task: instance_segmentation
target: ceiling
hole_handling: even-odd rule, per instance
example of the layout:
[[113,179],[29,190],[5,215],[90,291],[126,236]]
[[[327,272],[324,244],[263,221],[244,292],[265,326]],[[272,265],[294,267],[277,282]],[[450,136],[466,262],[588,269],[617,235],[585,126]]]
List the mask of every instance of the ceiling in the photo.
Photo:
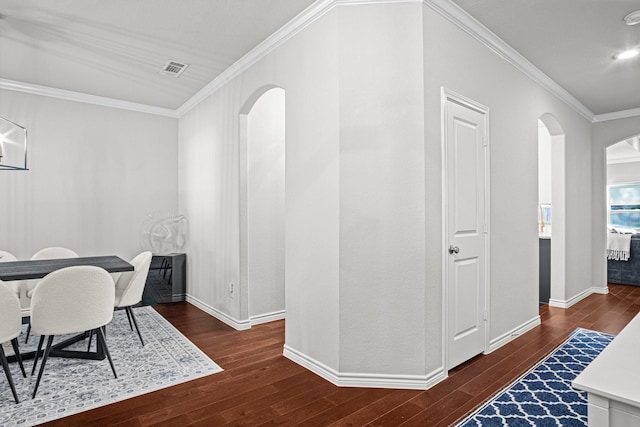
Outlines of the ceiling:
[[639,137],[635,137],[628,140],[622,141],[607,147],[607,163],[640,162],[640,141]]
[[[245,54],[309,6],[313,0],[0,0],[0,78],[4,79],[122,100],[151,106],[176,109]],[[158,74],[168,59],[190,64],[179,78]]]
[[593,113],[598,115],[640,108],[640,56],[626,61],[615,61],[611,58],[621,50],[640,46],[640,25],[627,26],[622,19],[629,13],[640,9],[640,0],[451,0],[484,25],[577,99]]
[[[0,0],[0,79],[60,89],[175,110],[252,49],[312,4],[313,0]],[[640,26],[625,26],[622,19],[629,12],[640,9],[640,0],[452,0],[510,45],[596,115],[640,108],[640,56],[623,63],[611,60],[619,49],[640,45]],[[160,75],[159,70],[170,59],[190,65],[179,78]]]

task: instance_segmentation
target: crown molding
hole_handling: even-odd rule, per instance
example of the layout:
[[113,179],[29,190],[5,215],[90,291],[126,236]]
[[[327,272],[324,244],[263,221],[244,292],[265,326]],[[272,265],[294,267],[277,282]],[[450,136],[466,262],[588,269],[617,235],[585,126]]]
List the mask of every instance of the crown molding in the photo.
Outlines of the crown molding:
[[254,64],[299,32],[332,9],[335,6],[336,0],[323,0],[315,2],[254,48],[229,67],[177,109],[177,116],[181,117],[197,105]]
[[177,109],[178,118],[182,116],[208,97],[284,43],[337,6],[346,6],[370,4],[405,3],[418,3],[423,0],[320,0],[311,5],[274,33],[259,44],[224,71],[212,81]]
[[55,88],[0,78],[0,89],[8,90],[50,97],[78,102],[91,104],[115,108],[176,118],[178,118],[176,110],[136,103],[115,99]]
[[595,115],[567,91],[536,67],[523,56],[465,11],[449,0],[322,0],[313,4],[298,15],[240,59],[182,105],[177,111],[179,118],[272,51],[316,20],[337,6],[389,3],[408,3],[421,2],[447,19],[502,58],[511,64],[528,77],[539,84],[568,105],[586,119],[593,123]]
[[596,115],[593,120],[593,123],[595,123],[607,121],[640,116],[640,108],[634,108],[636,109],[631,109],[615,112]]
[[528,77],[549,91],[586,119],[592,122],[594,118],[594,114],[578,100],[539,69],[513,48],[482,24],[450,0],[423,0],[423,3],[444,17],[512,65]]
[[74,101],[175,118],[179,118],[292,37],[337,6],[398,3],[422,3],[444,17],[554,95],[586,119],[593,123],[640,116],[640,108],[596,115],[519,53],[478,21],[450,0],[319,0],[311,5],[233,64],[212,81],[194,95],[177,109],[172,109],[135,103],[116,99],[4,79],[0,78],[0,89],[16,91]]

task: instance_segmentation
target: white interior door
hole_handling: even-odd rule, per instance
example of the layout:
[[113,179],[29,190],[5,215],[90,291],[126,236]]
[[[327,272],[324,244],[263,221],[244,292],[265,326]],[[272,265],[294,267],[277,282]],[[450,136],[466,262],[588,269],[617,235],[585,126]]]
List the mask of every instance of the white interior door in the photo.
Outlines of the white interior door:
[[488,217],[486,208],[487,190],[487,159],[488,153],[487,122],[488,110],[472,102],[445,92],[443,117],[444,121],[445,181],[446,200],[445,205],[445,278],[447,355],[447,368],[451,369],[485,350],[487,261]]

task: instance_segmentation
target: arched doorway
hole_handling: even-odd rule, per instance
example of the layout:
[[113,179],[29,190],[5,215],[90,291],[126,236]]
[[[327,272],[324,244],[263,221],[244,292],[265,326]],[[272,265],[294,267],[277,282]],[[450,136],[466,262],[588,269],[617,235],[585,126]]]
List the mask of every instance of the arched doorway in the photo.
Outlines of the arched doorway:
[[565,134],[557,119],[549,113],[545,113],[539,119],[538,141],[539,145],[539,177],[545,188],[540,188],[539,195],[539,215],[541,219],[539,226],[540,238],[546,238],[550,239],[549,274],[550,285],[548,302],[550,306],[560,307],[568,307],[566,292],[566,211],[565,178],[566,174],[565,143]]
[[241,315],[253,325],[283,318],[285,313],[284,270],[285,253],[284,248],[285,204],[285,91],[280,88],[270,86],[259,90],[248,100],[240,115],[240,254],[240,299]]
[[[607,231],[612,232],[632,235],[637,233],[640,228],[640,135],[635,135],[606,147],[606,167],[605,171],[607,192],[605,202]],[[631,247],[634,243],[627,241],[630,258],[626,260],[618,257],[625,252],[618,252],[623,247],[615,244],[616,239],[623,239],[620,235],[607,233],[606,243],[607,247],[607,268],[606,273],[607,283],[638,285],[640,280],[637,276],[635,269],[633,248]],[[608,246],[611,239],[612,247]],[[618,249],[612,250],[609,254],[609,249]]]

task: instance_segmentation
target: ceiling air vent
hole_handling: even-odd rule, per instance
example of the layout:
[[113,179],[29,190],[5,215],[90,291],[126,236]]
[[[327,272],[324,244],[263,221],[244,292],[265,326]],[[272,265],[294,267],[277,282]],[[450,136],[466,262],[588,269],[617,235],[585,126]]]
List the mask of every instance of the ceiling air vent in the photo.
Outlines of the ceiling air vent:
[[180,76],[188,66],[188,64],[184,64],[171,60],[165,64],[159,74],[170,76],[176,77],[176,78]]

